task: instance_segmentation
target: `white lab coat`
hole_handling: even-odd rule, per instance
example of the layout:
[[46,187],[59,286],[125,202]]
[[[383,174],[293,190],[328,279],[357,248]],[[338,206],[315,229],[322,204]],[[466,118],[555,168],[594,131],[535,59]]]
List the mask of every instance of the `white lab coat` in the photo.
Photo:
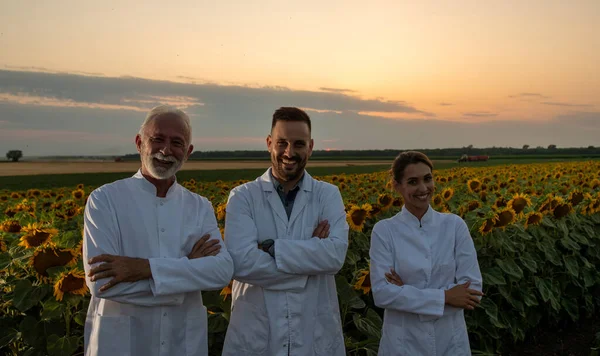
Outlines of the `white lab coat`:
[[[348,244],[348,231],[343,202],[338,188],[328,183],[315,180],[306,171],[297,194],[289,220],[279,196],[273,185],[269,168],[265,174],[253,181],[237,187],[230,192],[226,211],[225,242],[234,262],[235,269],[232,293],[232,311],[224,345],[223,355],[236,356],[264,356],[289,355],[308,355],[341,356],[346,355],[334,276],[341,268],[344,262]],[[329,237],[323,240],[311,235],[319,222],[327,219],[331,227]],[[275,239],[275,258],[257,248],[257,244],[268,239]]]
[[[372,230],[370,253],[370,275],[375,305],[385,309],[382,335],[378,355],[383,356],[397,355],[402,356],[462,356],[471,354],[463,309],[445,305],[444,291],[469,280],[471,289],[482,290],[482,279],[473,242],[466,224],[461,218],[454,214],[438,213],[430,207],[420,221],[405,208],[393,217],[377,222]],[[400,287],[386,281],[385,274],[393,267],[405,285]]]
[[[83,258],[87,284],[92,294],[85,324],[85,356],[159,356],[186,355],[203,356],[208,354],[207,331],[207,311],[203,304],[201,290],[218,290],[228,285],[233,273],[233,263],[222,241],[211,203],[206,198],[191,192],[176,183],[171,186],[165,198],[157,197],[155,187],[138,172],[134,176],[105,185],[92,192],[87,201],[84,218]],[[108,254],[149,259],[152,279],[118,284],[101,294],[98,289],[110,280],[106,278],[92,282],[87,275],[91,267],[87,262],[90,258],[102,254]],[[210,233],[212,239],[219,239],[222,247],[218,255],[190,260],[186,257],[197,240],[206,233]]]

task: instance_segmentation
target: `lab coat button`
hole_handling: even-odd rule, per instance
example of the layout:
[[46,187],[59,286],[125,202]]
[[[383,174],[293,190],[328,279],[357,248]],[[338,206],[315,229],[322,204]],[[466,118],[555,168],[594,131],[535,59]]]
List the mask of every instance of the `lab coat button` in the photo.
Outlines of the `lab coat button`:
[[164,203],[162,202],[160,202],[160,206],[163,206]]
[[166,311],[163,315],[165,318],[167,315]]
[[161,232],[164,232],[166,230],[163,228],[161,228]]

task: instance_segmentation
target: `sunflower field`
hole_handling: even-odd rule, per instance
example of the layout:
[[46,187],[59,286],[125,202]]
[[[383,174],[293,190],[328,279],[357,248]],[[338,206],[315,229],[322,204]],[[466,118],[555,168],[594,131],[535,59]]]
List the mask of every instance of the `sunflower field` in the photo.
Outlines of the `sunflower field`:
[[[499,354],[508,346],[523,341],[540,325],[551,325],[592,316],[600,307],[600,162],[600,161],[551,163],[474,168],[456,168],[434,171],[437,191],[430,204],[438,211],[458,214],[467,222],[476,247],[483,277],[485,298],[475,311],[465,312],[473,354]],[[87,197],[94,187],[80,186],[50,190],[0,191],[0,355],[82,355],[83,327],[90,294],[84,281],[81,257],[82,247],[83,211]],[[403,205],[402,199],[392,191],[388,172],[370,174],[321,176],[316,178],[338,185],[346,203],[347,220],[351,228],[346,262],[336,278],[347,350],[349,355],[376,355],[381,332],[382,310],[374,306],[370,288],[369,255],[370,233],[375,221],[395,215]],[[209,335],[211,355],[220,355],[229,315],[231,288],[226,286],[222,291],[204,292],[204,299],[209,311]],[[207,197],[213,202],[220,227],[224,225],[226,200],[231,189],[244,181],[197,182],[191,180],[181,183],[187,188]]]

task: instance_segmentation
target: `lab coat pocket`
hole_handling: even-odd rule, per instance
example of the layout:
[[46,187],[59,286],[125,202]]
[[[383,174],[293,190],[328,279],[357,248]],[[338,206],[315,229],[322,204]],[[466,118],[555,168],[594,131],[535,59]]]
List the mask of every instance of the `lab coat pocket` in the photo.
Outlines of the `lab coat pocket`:
[[337,354],[338,349],[343,345],[343,340],[341,337],[341,324],[338,317],[339,313],[330,308],[325,308],[327,309],[320,310],[315,317],[314,336],[313,348],[316,355],[327,355],[329,356]]
[[225,342],[234,350],[243,351],[243,355],[265,355],[267,351],[270,328],[269,322],[266,310],[255,305],[241,300],[237,300],[232,310]]
[[103,356],[134,356],[131,347],[130,329],[131,325],[130,316],[110,316],[96,315],[94,318],[92,332],[90,336],[89,346],[86,355]]
[[206,308],[202,307],[204,312],[201,316],[190,317],[186,319],[185,340],[186,356],[199,356],[208,354],[208,348],[207,331],[208,333],[207,321]]

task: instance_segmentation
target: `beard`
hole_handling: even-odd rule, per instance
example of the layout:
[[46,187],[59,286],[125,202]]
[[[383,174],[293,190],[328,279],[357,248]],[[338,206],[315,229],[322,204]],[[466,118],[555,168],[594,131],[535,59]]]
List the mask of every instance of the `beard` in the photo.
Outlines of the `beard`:
[[271,156],[272,166],[276,177],[284,181],[292,181],[298,179],[303,173],[307,162],[307,158],[302,159],[299,155],[289,159],[285,159],[286,163],[287,161],[294,162],[294,167],[290,169],[285,166],[287,165],[283,163],[284,159],[282,156]]
[[[169,179],[175,175],[179,171],[183,164],[183,161],[178,161],[175,157],[171,156],[165,156],[159,152],[153,154],[149,154],[144,157],[145,166],[151,176],[156,179],[163,180]],[[154,160],[156,159],[171,162],[170,166],[163,166]]]

